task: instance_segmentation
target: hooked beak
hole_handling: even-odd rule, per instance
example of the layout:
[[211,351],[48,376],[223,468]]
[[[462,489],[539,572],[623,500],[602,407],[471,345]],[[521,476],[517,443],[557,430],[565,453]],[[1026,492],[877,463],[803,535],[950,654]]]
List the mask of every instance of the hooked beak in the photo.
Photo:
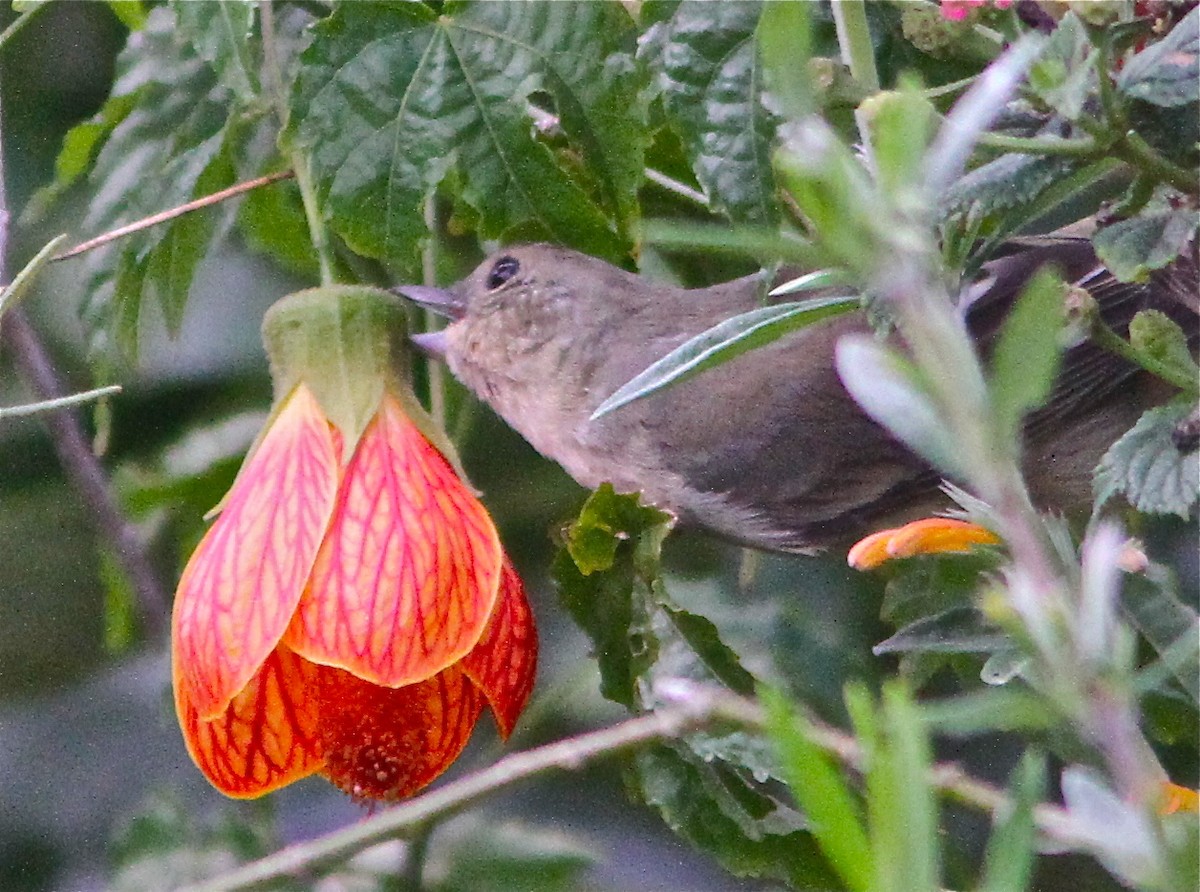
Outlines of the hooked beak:
[[405,285],[392,288],[393,292],[412,301],[420,306],[452,320],[457,320],[462,318],[465,312],[465,304],[455,292],[439,288],[419,285]]

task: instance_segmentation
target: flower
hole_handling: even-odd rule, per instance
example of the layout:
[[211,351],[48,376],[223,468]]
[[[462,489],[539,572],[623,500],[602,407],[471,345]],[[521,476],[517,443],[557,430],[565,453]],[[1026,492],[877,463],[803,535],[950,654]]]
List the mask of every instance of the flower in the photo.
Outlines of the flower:
[[[962,21],[969,15],[972,8],[984,6],[987,0],[941,0],[940,8],[942,17],[950,21]],[[998,8],[1003,9],[1011,5],[1012,0],[993,0],[993,4]]]
[[176,596],[172,632],[173,682],[177,712],[191,758],[216,787],[231,797],[255,797],[317,772],[354,796],[392,800],[410,795],[440,775],[463,750],[485,705],[490,707],[502,736],[508,737],[530,693],[536,668],[536,628],[519,578],[504,555],[492,519],[423,430],[419,405],[394,372],[405,330],[389,295],[371,288],[325,288],[290,296],[271,309],[264,325],[278,396],[277,408],[181,577]]
[[847,562],[852,568],[865,571],[874,569],[890,559],[904,558],[927,554],[944,553],[967,553],[976,545],[995,545],[1001,541],[993,532],[977,524],[945,517],[930,517],[915,521],[898,528],[879,531],[860,540],[851,548],[847,556]]

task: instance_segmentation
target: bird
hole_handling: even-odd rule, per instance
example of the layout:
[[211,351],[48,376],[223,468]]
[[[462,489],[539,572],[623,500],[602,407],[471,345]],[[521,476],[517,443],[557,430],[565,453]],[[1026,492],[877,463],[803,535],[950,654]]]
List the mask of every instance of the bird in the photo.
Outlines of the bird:
[[[864,413],[845,390],[834,367],[834,345],[845,335],[872,330],[863,311],[826,319],[594,419],[593,413],[607,397],[662,356],[717,323],[762,305],[758,275],[691,290],[658,282],[565,247],[541,243],[502,247],[451,287],[398,286],[395,292],[450,319],[444,329],[411,336],[421,351],[445,362],[453,375],[530,443],[587,489],[609,482],[618,492],[639,492],[647,502],[735,543],[769,551],[806,553],[846,545],[874,529],[927,514],[945,503],[941,475]],[[1088,341],[1067,349],[1056,386],[1047,403],[1029,416],[1024,427],[1023,464],[1032,498],[1041,507],[1069,510],[1090,504],[1092,471],[1106,449],[1136,422],[1142,411],[1171,394],[1162,382]],[[1195,261],[1185,257],[1146,284],[1119,283],[1102,267],[1087,238],[1047,236],[1013,243],[983,265],[965,290],[966,322],[985,356],[1022,286],[1045,264],[1057,266],[1066,281],[1089,290],[1105,318],[1119,331],[1140,307],[1165,304],[1196,326]]]

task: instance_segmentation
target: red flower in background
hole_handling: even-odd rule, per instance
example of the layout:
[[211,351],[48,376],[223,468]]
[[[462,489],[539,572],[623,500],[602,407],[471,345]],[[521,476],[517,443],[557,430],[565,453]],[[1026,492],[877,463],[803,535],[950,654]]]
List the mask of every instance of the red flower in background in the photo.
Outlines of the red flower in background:
[[329,419],[311,388],[301,381],[287,394],[226,498],[221,513],[190,558],[177,590],[172,632],[173,678],[177,711],[189,752],[211,782],[229,796],[253,798],[317,771],[352,795],[393,800],[412,794],[441,774],[462,751],[486,703],[506,738],[530,695],[536,668],[536,629],[520,580],[507,561],[488,513],[404,410],[401,400],[386,387],[346,459],[343,454],[345,431]]
[[[969,15],[971,9],[985,5],[990,0],[941,0],[941,13],[943,18],[952,21],[961,21]],[[1012,0],[991,0],[993,5],[1001,9],[1011,6]]]

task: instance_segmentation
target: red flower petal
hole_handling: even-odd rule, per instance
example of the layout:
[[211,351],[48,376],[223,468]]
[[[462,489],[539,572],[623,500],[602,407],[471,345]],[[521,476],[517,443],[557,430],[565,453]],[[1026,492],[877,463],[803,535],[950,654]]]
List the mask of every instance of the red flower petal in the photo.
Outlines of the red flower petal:
[[400,688],[387,688],[371,684],[341,670],[326,667],[321,670],[320,701],[323,747],[328,759],[322,775],[352,796],[393,801],[413,794],[443,773],[464,749],[483,707],[483,698],[457,666],[424,681]]
[[534,620],[521,580],[509,562],[505,559],[499,600],[479,643],[463,660],[460,665],[469,678],[482,690],[495,717],[502,739],[509,736],[533,689],[537,669],[538,642]]
[[211,526],[187,564],[176,593],[172,636],[177,672],[202,720],[221,715],[235,695],[245,687],[278,643],[294,613],[332,512],[337,486],[337,453],[329,425],[311,392],[302,384],[292,393],[242,469],[228,495],[221,515]]
[[218,789],[231,797],[254,798],[311,774],[323,767],[319,739],[316,689],[319,667],[300,658],[284,648],[278,648],[267,657],[260,670],[226,707],[224,714],[210,721],[202,720],[181,677],[180,662],[175,654],[173,678],[176,708],[188,751],[199,768]]
[[499,588],[502,555],[496,530],[485,509],[458,478],[446,460],[420,433],[393,398],[385,395],[380,410],[364,432],[344,476],[334,514],[295,617],[283,640],[311,661],[342,668],[371,683],[393,688],[427,679],[461,659],[476,645],[492,612]]

